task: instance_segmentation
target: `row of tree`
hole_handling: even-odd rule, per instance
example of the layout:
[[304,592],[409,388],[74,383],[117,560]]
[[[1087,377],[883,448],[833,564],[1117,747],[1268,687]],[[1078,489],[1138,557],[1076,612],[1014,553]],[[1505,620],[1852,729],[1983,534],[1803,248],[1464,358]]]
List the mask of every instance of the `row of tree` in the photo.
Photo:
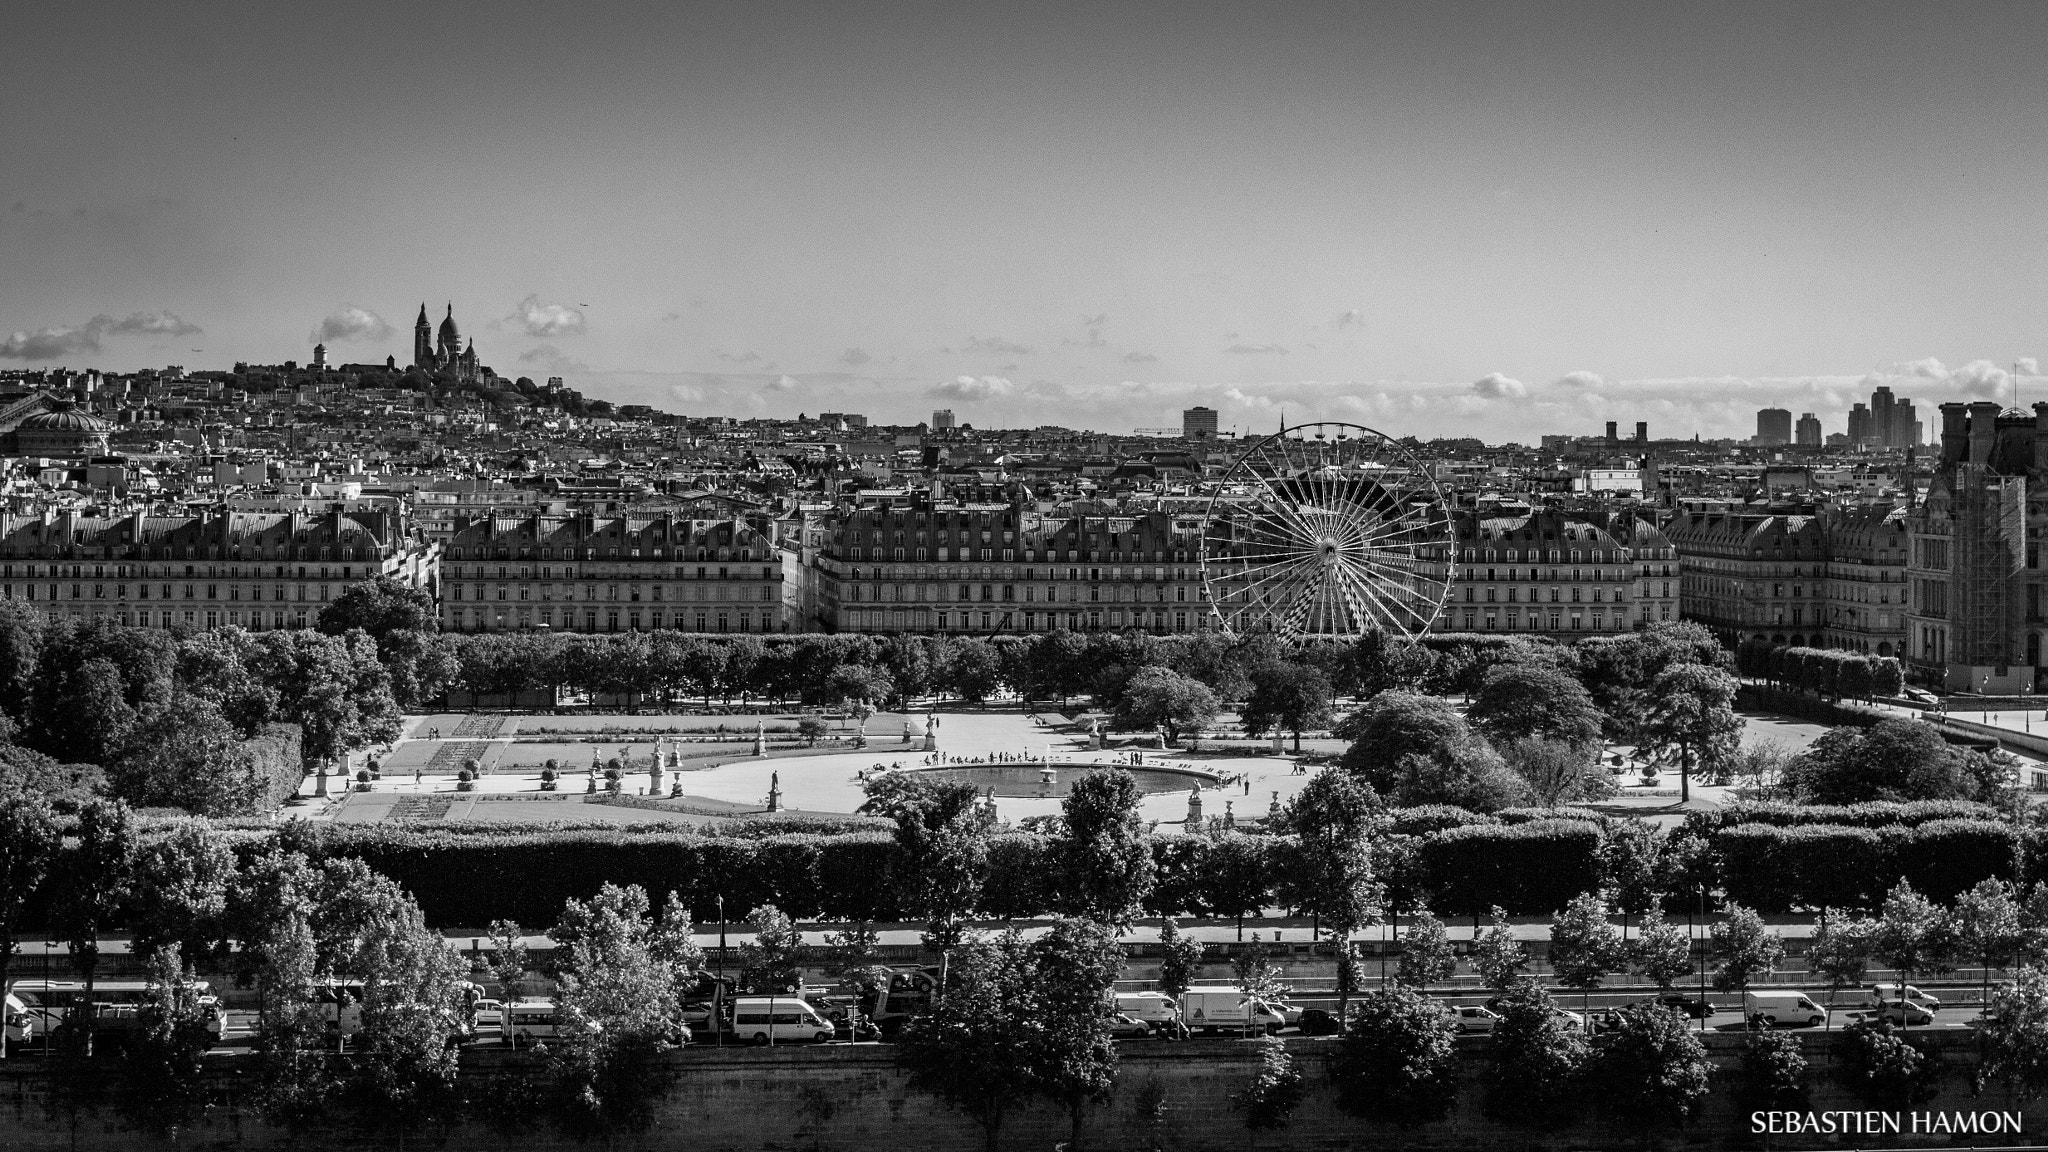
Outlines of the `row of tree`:
[[1745,677],[1827,697],[1841,698],[1896,697],[1905,690],[1901,660],[1893,657],[1871,656],[1849,651],[1773,644],[1760,638],[1751,638],[1737,646],[1735,657],[1737,673]]

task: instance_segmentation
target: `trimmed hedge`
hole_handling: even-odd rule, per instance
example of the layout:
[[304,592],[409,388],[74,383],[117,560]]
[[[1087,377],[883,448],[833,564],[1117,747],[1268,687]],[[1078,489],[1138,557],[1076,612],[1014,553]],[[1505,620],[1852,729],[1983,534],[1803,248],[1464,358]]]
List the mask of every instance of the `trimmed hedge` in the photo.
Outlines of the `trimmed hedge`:
[[1433,905],[1439,912],[1483,916],[1491,907],[1500,906],[1510,915],[1550,914],[1583,892],[1599,888],[1601,876],[1599,853],[1603,833],[1598,825],[1580,820],[1543,820],[1516,825],[1468,826],[1433,834],[1421,841],[1421,863],[1427,886],[1437,893]]
[[1996,820],[1999,811],[1986,803],[1955,800],[1929,800],[1908,802],[1876,801],[1847,805],[1804,805],[1775,801],[1746,801],[1730,804],[1716,811],[1689,812],[1684,820],[1688,830],[1706,836],[1743,823],[1789,827],[1805,825],[1829,825],[1871,827],[1898,825],[1914,826],[1934,821],[1953,820]]
[[1999,821],[1954,819],[1875,827],[1803,824],[1788,827],[1754,823],[1723,829],[1712,838],[1726,899],[1769,913],[1826,907],[1876,908],[1890,887],[1902,879],[1933,900],[1946,903],[1985,878],[2020,879],[2024,845],[2021,831]]

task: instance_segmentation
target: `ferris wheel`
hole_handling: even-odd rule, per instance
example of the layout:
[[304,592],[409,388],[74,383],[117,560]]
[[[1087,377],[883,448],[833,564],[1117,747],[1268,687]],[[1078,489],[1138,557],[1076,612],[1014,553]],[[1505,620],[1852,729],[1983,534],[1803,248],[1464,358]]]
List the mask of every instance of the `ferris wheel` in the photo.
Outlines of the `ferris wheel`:
[[1440,487],[1410,451],[1376,430],[1345,423],[1316,423],[1289,427],[1250,446],[1226,473],[1212,501],[1203,533],[1201,564],[1212,610],[1225,630],[1235,633],[1269,632],[1302,639],[1354,638],[1375,630],[1412,642],[1429,630],[1448,598],[1454,554],[1453,523]]

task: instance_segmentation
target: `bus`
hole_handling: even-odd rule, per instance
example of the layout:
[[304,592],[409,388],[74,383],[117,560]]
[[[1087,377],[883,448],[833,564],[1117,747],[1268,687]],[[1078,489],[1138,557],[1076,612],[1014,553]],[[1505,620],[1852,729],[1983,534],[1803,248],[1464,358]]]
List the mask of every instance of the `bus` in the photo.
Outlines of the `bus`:
[[[87,984],[80,980],[21,979],[9,983],[6,994],[10,1012],[9,1037],[48,1042],[73,1022],[81,1006],[87,1004]],[[150,982],[133,980],[103,980],[93,983],[90,1003],[94,1006],[95,1034],[116,1038],[125,1033],[138,1033],[144,1026],[144,1011],[155,999]],[[227,1022],[225,1008],[207,981],[187,981],[182,987],[195,998],[201,1010],[211,1042],[223,1039]],[[18,1029],[13,1020],[18,1013],[20,1021]]]

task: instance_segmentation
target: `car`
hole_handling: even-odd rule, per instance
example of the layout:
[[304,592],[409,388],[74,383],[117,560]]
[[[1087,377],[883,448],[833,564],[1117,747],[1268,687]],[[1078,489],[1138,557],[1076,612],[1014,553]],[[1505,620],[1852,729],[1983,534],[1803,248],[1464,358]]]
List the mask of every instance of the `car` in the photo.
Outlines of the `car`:
[[1298,1019],[1298,1026],[1302,1034],[1316,1036],[1337,1034],[1342,1031],[1342,1026],[1333,1010],[1321,1008],[1303,1008]]
[[1455,1007],[1457,1029],[1460,1033],[1471,1034],[1490,1033],[1502,1018],[1490,1008],[1476,1005]]
[[[1585,1029],[1586,1019],[1579,1014],[1561,1008],[1553,1007],[1552,1011],[1563,1023],[1566,1031],[1579,1031]],[[1505,1012],[1510,1003],[1510,997],[1497,995],[1486,1000],[1484,1007],[1497,1018]]]
[[503,1002],[497,999],[482,998],[474,1001],[474,1025],[479,1028],[500,1026],[502,1022]]
[[1909,1027],[1933,1025],[1935,1019],[1933,1013],[1920,1004],[1910,1000],[1905,1001],[1893,1000],[1886,1003],[1879,1009],[1866,1015],[1875,1015],[1890,1023]]
[[1149,1037],[1153,1030],[1149,1024],[1127,1013],[1116,1013],[1110,1019],[1109,1030],[1113,1039],[1135,1039]]
[[1678,993],[1666,993],[1649,1000],[1642,1001],[1642,1005],[1653,1005],[1663,1007],[1693,1019],[1706,1019],[1716,1014],[1717,1010],[1712,1004],[1703,998],[1693,997]]

